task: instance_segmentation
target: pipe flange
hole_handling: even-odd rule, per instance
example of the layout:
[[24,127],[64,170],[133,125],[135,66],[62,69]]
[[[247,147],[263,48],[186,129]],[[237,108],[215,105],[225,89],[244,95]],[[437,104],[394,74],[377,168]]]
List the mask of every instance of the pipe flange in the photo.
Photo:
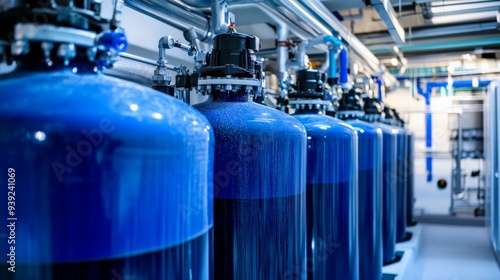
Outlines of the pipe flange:
[[364,117],[365,116],[365,112],[364,111],[354,110],[345,110],[341,111],[338,111],[337,114],[338,118],[343,119],[351,119],[355,118],[356,119],[360,119]]
[[292,108],[297,109],[313,109],[326,110],[332,106],[332,105],[331,101],[327,100],[315,99],[291,99],[287,102]]
[[363,116],[363,120],[370,122],[377,122],[381,120],[381,115],[379,114],[366,114]]
[[235,92],[239,92],[244,91],[247,93],[257,95],[262,95],[265,88],[265,79],[259,80],[260,79],[244,78],[238,78],[229,76],[225,77],[212,77],[209,76],[205,77],[200,77],[198,80],[198,92],[204,95],[209,94],[215,91]]
[[[28,55],[32,49],[31,43],[39,43],[45,56],[45,60],[49,66],[51,66],[53,58],[62,59],[67,66],[70,60],[74,59],[77,55],[78,49],[86,49],[85,54],[90,61],[95,61],[98,66],[103,67],[109,67],[115,62],[120,52],[126,50],[127,42],[122,29],[119,29],[97,33],[70,27],[63,27],[50,24],[18,23],[14,26],[14,40],[10,45],[12,57],[18,57]],[[51,50],[56,48],[56,57],[51,57],[52,53]]]

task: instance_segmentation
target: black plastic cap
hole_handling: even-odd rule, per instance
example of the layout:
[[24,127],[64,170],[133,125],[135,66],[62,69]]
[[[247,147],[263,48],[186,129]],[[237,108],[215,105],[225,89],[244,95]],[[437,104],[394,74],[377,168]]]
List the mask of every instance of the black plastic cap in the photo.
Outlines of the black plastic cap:
[[302,69],[296,72],[296,83],[293,87],[295,90],[289,93],[289,97],[294,98],[319,98],[326,99],[324,88],[326,78],[325,74],[317,70],[309,69]]
[[151,88],[161,92],[167,94],[171,96],[174,96],[175,92],[175,90],[174,86],[170,85],[153,85]]
[[325,112],[325,114],[332,117],[336,117],[339,109],[339,102],[337,100],[333,100],[335,101],[332,101],[332,106],[329,107]]
[[380,104],[377,99],[369,97],[367,97],[363,99],[363,108],[366,115],[370,115],[375,114],[380,115],[382,111],[381,105]]
[[383,116],[384,114],[383,118],[389,120],[395,120],[395,118],[393,112],[391,108],[387,106],[384,106],[383,111]]
[[240,33],[233,32],[217,35],[214,39],[214,43],[212,51],[208,54],[206,59],[207,65],[201,69],[200,77],[210,76],[217,77],[224,77],[228,75],[236,77],[244,77],[261,79],[262,66],[255,56],[255,52],[258,52],[260,48],[260,41],[258,37],[253,36]]
[[178,88],[182,88],[191,89],[191,77],[188,73],[187,75],[177,74],[175,78],[175,86]]
[[332,87],[338,84],[338,82],[339,78],[335,77],[331,77],[327,78],[327,84],[331,86],[329,87]]
[[363,111],[362,102],[360,95],[362,94],[362,90],[358,88],[354,88],[343,94],[341,99],[339,101],[339,107],[338,111]]
[[400,125],[404,127],[405,123],[404,121],[396,110],[397,109],[391,108],[394,118],[400,123]]

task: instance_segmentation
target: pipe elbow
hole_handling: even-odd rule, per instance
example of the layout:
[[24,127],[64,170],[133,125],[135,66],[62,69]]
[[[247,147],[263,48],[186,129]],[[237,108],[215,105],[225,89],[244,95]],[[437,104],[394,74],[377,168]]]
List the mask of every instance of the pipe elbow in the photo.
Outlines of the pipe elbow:
[[343,45],[342,41],[337,37],[331,35],[327,35],[323,38],[323,42],[326,44],[330,43],[333,47],[338,48],[342,47]]
[[160,38],[158,42],[158,48],[166,49],[170,49],[174,47],[174,39],[169,35],[170,36],[165,36]]

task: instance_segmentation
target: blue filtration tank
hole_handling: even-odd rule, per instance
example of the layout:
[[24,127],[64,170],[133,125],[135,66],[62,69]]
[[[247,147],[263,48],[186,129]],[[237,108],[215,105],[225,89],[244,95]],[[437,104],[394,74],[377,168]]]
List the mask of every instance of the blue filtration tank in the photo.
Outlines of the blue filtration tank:
[[[405,127],[405,123],[396,110],[393,108],[391,109],[399,127],[404,128],[404,130],[407,134],[407,144],[406,167],[406,181],[407,185],[406,190],[406,220],[407,226],[413,226],[417,224],[413,219],[414,192],[414,136],[413,132]],[[407,238],[411,238],[411,233],[407,233]]]
[[376,122],[380,120],[382,110],[380,105],[375,98],[367,97],[363,99],[363,107],[365,114],[363,119],[371,123],[382,130],[383,140],[382,156],[383,160],[382,177],[382,233],[383,255],[383,260],[384,264],[390,263],[396,260],[396,253],[395,249],[396,239],[396,223],[397,219],[396,214],[397,207],[396,203],[397,153],[397,141],[398,129]]
[[406,241],[406,231],[407,223],[406,218],[407,188],[407,166],[408,162],[407,151],[407,146],[408,134],[405,128],[400,127],[390,107],[384,106],[383,113],[384,111],[384,116],[381,121],[386,124],[396,128],[398,132],[397,149],[397,175],[396,179],[397,185],[396,198],[397,204],[396,241],[399,242]]
[[296,72],[296,83],[293,90],[288,94],[290,106],[295,109],[294,117],[306,127],[307,134],[307,227],[308,279],[359,279],[358,222],[357,196],[358,192],[357,171],[357,137],[355,129],[341,120],[324,115],[327,108],[331,106],[331,102],[328,98],[328,94],[324,89],[325,75],[316,70],[308,69],[303,69]]
[[[49,14],[67,12],[69,17],[78,17],[78,25],[88,25],[90,30],[83,30],[53,17],[53,24],[64,24],[64,28],[26,22],[26,17],[14,27],[10,10],[0,14],[0,24],[4,29],[14,31],[12,58],[17,62],[16,71],[0,77],[0,177],[5,186],[0,194],[3,207],[0,219],[10,225],[1,227],[0,234],[5,237],[0,244],[0,279],[57,279],[209,279],[209,235],[213,225],[213,205],[207,194],[213,192],[213,134],[207,120],[190,106],[151,89],[101,74],[99,68],[107,66],[115,58],[108,55],[122,51],[127,43],[122,29],[109,29],[109,21],[93,17],[91,9],[84,12],[59,5],[48,10]],[[31,10],[17,10],[19,18],[29,15]],[[2,41],[8,34],[0,34]]]
[[353,89],[342,95],[337,115],[340,119],[344,120],[356,129],[358,137],[358,163],[359,167],[358,178],[359,185],[358,189],[359,239],[359,263],[360,279],[367,280],[378,279],[382,279],[382,268],[383,262],[382,257],[383,253],[382,248],[382,213],[383,161],[382,151],[383,147],[382,129],[372,124],[360,120],[364,115],[360,97],[360,89]]
[[412,131],[408,130],[408,139],[407,170],[407,193],[406,216],[407,226],[413,226],[417,224],[414,220],[414,216],[413,214],[414,208],[414,199],[415,201],[414,194],[414,143],[415,139],[414,135]]
[[201,93],[210,95],[209,100],[195,106],[213,125],[216,142],[215,149],[214,184],[214,259],[215,279],[306,279],[306,200],[305,175],[306,133],[302,124],[292,117],[274,109],[269,108],[251,101],[251,95],[262,94],[263,75],[261,62],[257,60],[255,53],[260,47],[259,38],[244,34],[231,32],[218,35],[214,38],[213,50],[207,55],[207,65],[194,74],[199,76],[197,87]]

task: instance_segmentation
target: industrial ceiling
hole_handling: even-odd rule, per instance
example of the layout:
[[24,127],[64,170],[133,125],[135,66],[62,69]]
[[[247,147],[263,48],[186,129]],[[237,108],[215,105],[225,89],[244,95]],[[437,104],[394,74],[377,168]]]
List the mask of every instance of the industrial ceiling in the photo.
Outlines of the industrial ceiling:
[[[331,35],[340,37],[345,45],[349,46],[351,59],[371,73],[379,74],[388,72],[395,76],[412,76],[465,71],[481,71],[500,72],[500,64],[496,62],[500,55],[499,16],[500,0],[327,0],[227,0],[228,8],[235,16],[238,31],[258,36],[261,40],[262,48],[269,57],[275,55],[277,32],[286,25],[288,37],[293,40],[305,40]],[[192,27],[203,41],[210,38],[211,6],[215,1],[175,0],[125,0],[126,5],[181,30]],[[319,63],[324,62],[328,47],[324,45],[318,45],[308,50],[307,54]]]

